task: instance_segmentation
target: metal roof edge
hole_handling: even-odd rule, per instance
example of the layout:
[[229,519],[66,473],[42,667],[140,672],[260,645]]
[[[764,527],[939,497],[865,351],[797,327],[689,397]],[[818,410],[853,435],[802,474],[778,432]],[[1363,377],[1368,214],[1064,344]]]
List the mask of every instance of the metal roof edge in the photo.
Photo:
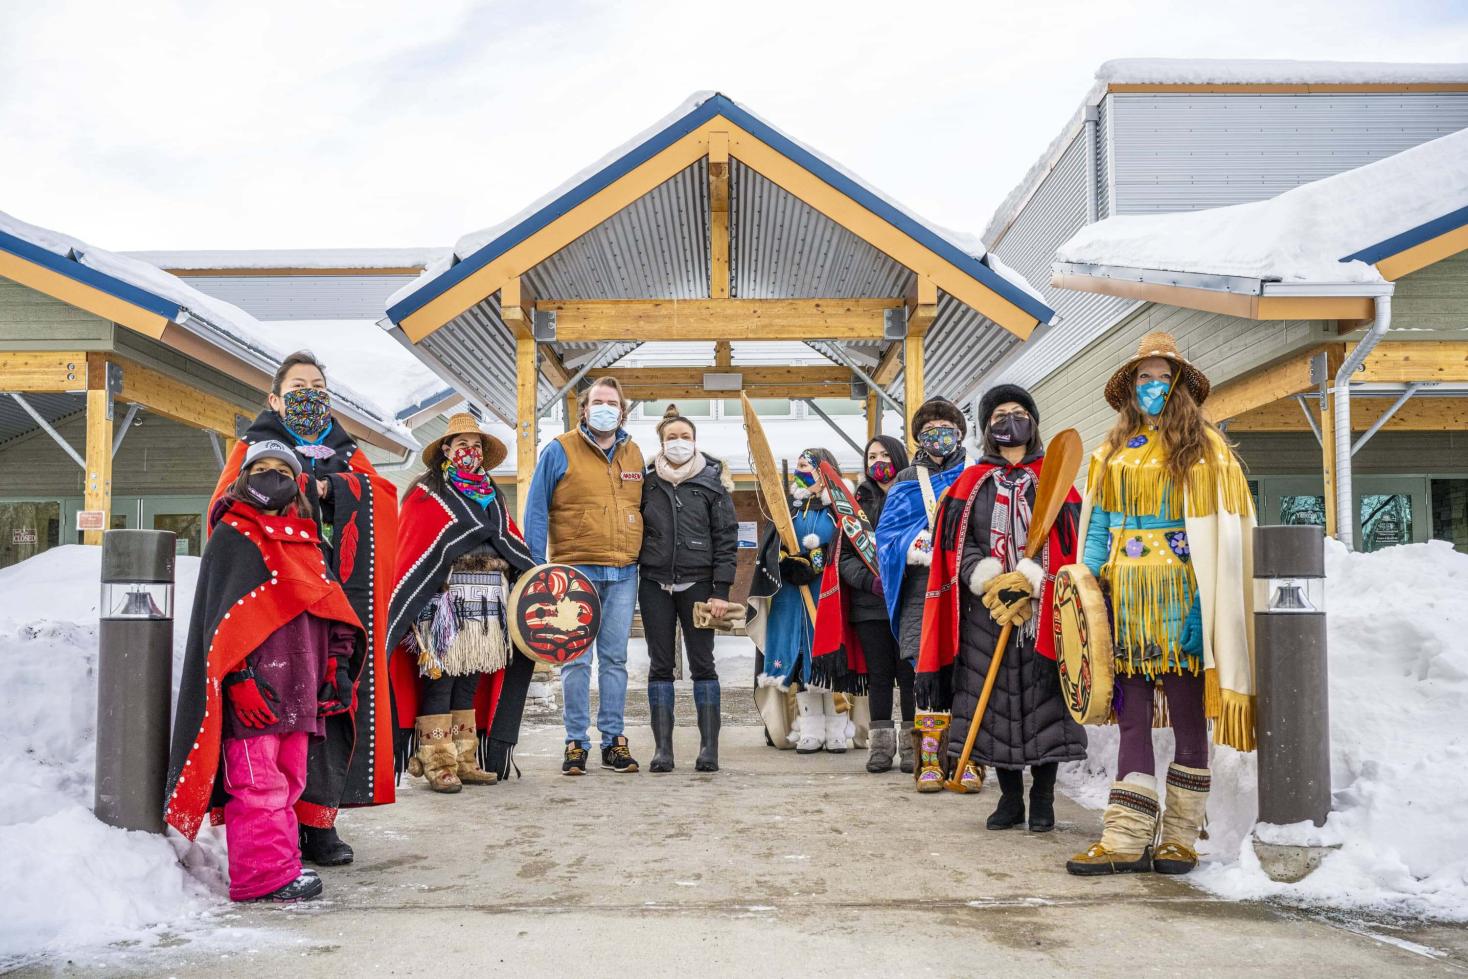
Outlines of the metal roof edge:
[[1249,295],[1263,295],[1265,283],[1264,279],[1220,274],[1056,261],[1052,263],[1052,271],[1062,274],[1149,284]]
[[1419,244],[1455,230],[1468,224],[1468,206],[1464,206],[1341,258],[1340,262],[1360,261],[1373,265]]
[[990,290],[1041,321],[1048,322],[1056,312],[983,262],[983,257],[971,255],[926,224],[869,189],[722,94],[716,93],[616,160],[458,262],[388,309],[387,317],[396,324],[518,243],[602,190],[673,143],[715,117],[722,116],[933,252]]
[[177,323],[183,307],[173,302],[125,281],[87,266],[72,258],[58,254],[12,234],[0,230],[0,248],[26,260]]

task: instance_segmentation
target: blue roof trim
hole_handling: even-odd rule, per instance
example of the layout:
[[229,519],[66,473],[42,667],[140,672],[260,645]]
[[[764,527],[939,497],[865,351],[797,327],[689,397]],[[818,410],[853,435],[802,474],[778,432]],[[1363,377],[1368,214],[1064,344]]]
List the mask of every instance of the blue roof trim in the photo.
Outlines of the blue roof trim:
[[179,305],[117,278],[89,267],[73,259],[55,253],[16,236],[0,231],[0,248],[36,264],[175,322],[180,318],[181,309]]
[[723,116],[873,213],[1043,323],[1053,320],[1054,311],[1024,290],[1014,285],[987,265],[845,175],[744,110],[722,94],[715,94],[672,124],[462,260],[386,310],[393,323],[398,323],[496,258],[716,116]]
[[1382,260],[1402,252],[1419,244],[1455,230],[1468,224],[1468,205],[1342,258],[1342,262],[1357,260],[1373,265]]

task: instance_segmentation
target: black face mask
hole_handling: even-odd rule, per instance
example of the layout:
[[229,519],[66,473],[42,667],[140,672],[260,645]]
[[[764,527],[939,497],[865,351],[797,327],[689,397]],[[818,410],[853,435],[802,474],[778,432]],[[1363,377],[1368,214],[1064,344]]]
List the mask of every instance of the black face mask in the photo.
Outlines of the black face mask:
[[1029,417],[1010,413],[992,422],[988,430],[988,434],[995,446],[1008,447],[1028,444],[1033,434],[1033,420]]
[[272,469],[252,474],[247,479],[246,490],[249,500],[262,510],[280,510],[293,501],[298,494],[298,487],[291,475]]

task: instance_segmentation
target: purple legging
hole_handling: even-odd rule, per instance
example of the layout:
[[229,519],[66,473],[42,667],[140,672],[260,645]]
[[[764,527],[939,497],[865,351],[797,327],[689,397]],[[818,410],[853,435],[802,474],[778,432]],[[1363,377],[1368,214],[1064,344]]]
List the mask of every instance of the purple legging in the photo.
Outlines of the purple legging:
[[[1132,772],[1155,775],[1155,761],[1152,737],[1153,681],[1139,674],[1128,677],[1116,676],[1117,693],[1116,702],[1120,736],[1117,779],[1121,780]],[[1189,674],[1165,674],[1162,680],[1171,725],[1175,738],[1174,763],[1193,768],[1208,768],[1209,755],[1204,700],[1204,678]]]

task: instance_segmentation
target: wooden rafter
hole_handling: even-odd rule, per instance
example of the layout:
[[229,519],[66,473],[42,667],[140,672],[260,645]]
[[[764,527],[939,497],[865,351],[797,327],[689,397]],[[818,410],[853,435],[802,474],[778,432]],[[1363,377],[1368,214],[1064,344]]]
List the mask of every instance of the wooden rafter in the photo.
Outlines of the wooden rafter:
[[[1386,341],[1379,344],[1366,359],[1362,369],[1352,380],[1359,382],[1468,382],[1468,341]],[[1353,342],[1346,345],[1347,354],[1356,346]]]
[[0,352],[0,392],[73,392],[81,390],[87,385],[87,353],[80,351],[62,352]]
[[708,175],[710,210],[710,298],[725,299],[730,296],[730,248],[729,137],[728,132],[715,131],[709,134]]
[[894,342],[889,344],[872,374],[873,379],[882,385],[890,384],[902,366],[902,358],[903,344],[899,342]]
[[936,318],[937,312],[938,289],[935,283],[927,276],[915,276],[905,300],[907,311],[907,331],[909,335],[925,336]]
[[113,358],[121,371],[122,385],[117,401],[139,404],[152,413],[194,428],[213,432],[225,438],[235,439],[239,422],[250,417],[256,410],[208,393],[173,377],[132,361]]
[[540,301],[538,309],[556,312],[556,338],[563,342],[618,341],[633,338],[663,340],[738,340],[875,339],[882,338],[884,311],[903,305],[900,299],[715,299],[707,300],[644,300]]
[[139,306],[5,250],[0,250],[0,276],[11,280],[106,320],[120,324],[155,339],[162,335],[168,321],[163,315]]
[[[1420,395],[1407,401],[1383,424],[1382,431],[1468,431],[1468,397],[1444,397]],[[1254,409],[1231,420],[1228,429],[1230,433],[1257,432],[1290,432],[1309,431],[1310,427],[1296,399],[1289,398]],[[1394,398],[1366,397],[1356,394],[1352,399],[1351,419],[1353,432],[1366,431],[1394,402]],[[1317,398],[1306,398],[1306,408],[1315,419],[1319,420]]]

